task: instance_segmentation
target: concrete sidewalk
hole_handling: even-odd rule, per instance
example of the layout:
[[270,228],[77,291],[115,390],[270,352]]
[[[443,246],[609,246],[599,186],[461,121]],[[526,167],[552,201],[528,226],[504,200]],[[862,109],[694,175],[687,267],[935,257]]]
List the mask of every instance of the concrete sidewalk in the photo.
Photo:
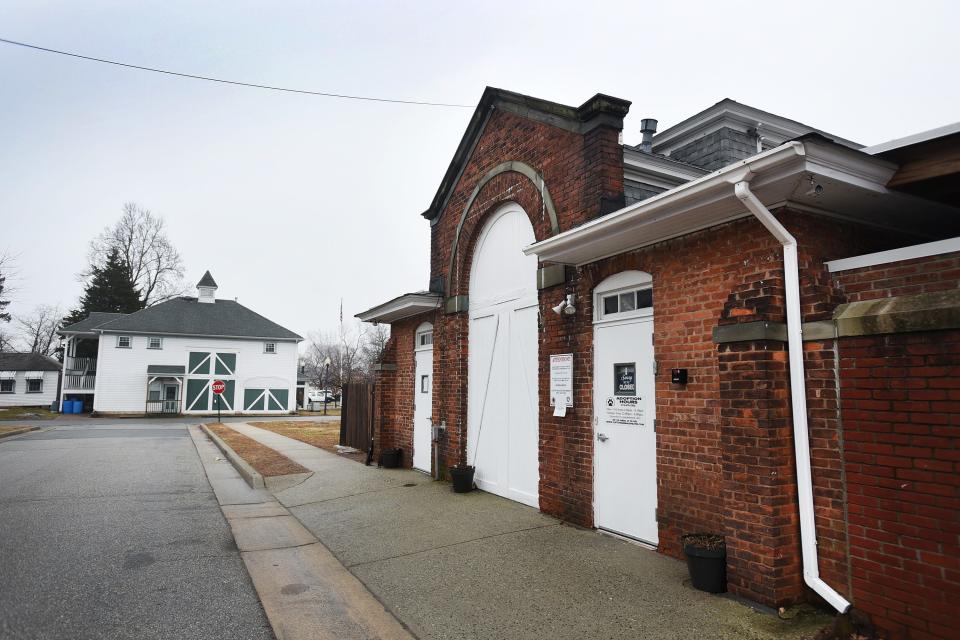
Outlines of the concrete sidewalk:
[[485,493],[453,494],[449,484],[437,482],[419,472],[372,468],[247,424],[231,424],[233,428],[277,450],[316,473],[305,482],[275,495],[303,524],[409,628],[420,638],[651,638],[797,639],[811,636],[831,618],[810,613],[786,622],[726,598],[702,593],[690,587],[684,563],[600,533],[567,526],[528,507]]
[[211,441],[204,436],[198,427],[191,427],[189,431],[207,475],[271,625],[278,640],[412,640],[412,636],[356,578],[344,568],[323,544],[264,489],[251,489]]

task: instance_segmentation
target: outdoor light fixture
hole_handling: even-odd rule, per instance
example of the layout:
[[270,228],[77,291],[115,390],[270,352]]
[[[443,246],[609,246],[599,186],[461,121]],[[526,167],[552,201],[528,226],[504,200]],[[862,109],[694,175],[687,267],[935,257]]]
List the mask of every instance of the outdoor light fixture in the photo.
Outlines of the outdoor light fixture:
[[568,294],[565,299],[551,309],[557,314],[561,315],[565,314],[571,316],[575,314],[576,310],[574,303],[574,294]]

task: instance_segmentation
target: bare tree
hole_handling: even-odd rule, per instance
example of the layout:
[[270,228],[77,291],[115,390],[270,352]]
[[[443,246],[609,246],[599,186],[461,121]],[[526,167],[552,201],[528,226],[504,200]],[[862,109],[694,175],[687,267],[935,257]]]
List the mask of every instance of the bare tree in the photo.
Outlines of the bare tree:
[[15,263],[13,256],[6,253],[0,253],[0,322],[10,322],[11,318],[10,314],[6,310],[10,302],[9,295],[14,292],[11,283],[7,279],[16,276]]
[[16,350],[15,338],[12,332],[1,326],[0,327],[0,353],[5,352],[10,352]]
[[182,258],[167,236],[163,218],[155,215],[135,203],[129,202],[123,205],[123,214],[117,223],[107,228],[91,242],[89,256],[91,268],[80,276],[89,277],[93,267],[103,266],[112,250],[116,249],[129,268],[132,283],[140,292],[144,306],[149,306],[182,294],[184,290],[182,280],[184,269]]
[[15,317],[15,323],[18,329],[24,350],[52,357],[57,351],[59,346],[59,339],[57,334],[63,314],[59,306],[51,305],[39,305],[28,315]]
[[374,365],[380,363],[385,349],[390,337],[389,325],[378,324],[372,325],[366,330],[365,343],[363,349],[363,368],[364,374],[368,381],[373,381]]
[[342,330],[336,334],[316,332],[311,333],[304,358],[305,374],[312,385],[337,390],[342,390],[343,385],[367,379],[364,364],[364,356],[366,344],[366,333],[360,326]]

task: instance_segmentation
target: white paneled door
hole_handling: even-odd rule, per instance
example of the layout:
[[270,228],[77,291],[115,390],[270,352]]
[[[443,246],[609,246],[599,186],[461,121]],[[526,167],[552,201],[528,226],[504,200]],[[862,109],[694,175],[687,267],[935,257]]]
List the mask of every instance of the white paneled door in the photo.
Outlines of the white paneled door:
[[[413,457],[412,461],[413,467],[427,473],[431,473],[432,433],[432,380],[433,366],[432,333],[429,345],[417,345],[415,353],[414,409]],[[421,335],[428,334],[418,332],[417,337],[419,342]]]
[[595,325],[595,364],[594,381],[595,523],[597,527],[652,544],[658,544],[658,530],[656,517],[657,495],[654,377],[653,337],[653,318],[648,318]]
[[479,488],[532,506],[539,506],[538,409],[538,301],[536,285],[537,258],[523,255],[522,248],[534,242],[534,233],[526,214],[518,205],[510,204],[497,211],[486,224],[477,240],[471,272],[468,383],[468,462],[476,466],[475,481]]

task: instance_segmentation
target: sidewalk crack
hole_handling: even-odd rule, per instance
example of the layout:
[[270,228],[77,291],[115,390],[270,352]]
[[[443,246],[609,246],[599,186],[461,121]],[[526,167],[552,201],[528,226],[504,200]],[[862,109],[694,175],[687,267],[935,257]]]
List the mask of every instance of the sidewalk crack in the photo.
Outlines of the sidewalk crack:
[[445,549],[475,542],[518,533],[560,526],[561,522],[556,522],[499,533],[489,535],[430,548],[392,556],[346,565],[349,570],[361,566],[422,554],[441,549]]

